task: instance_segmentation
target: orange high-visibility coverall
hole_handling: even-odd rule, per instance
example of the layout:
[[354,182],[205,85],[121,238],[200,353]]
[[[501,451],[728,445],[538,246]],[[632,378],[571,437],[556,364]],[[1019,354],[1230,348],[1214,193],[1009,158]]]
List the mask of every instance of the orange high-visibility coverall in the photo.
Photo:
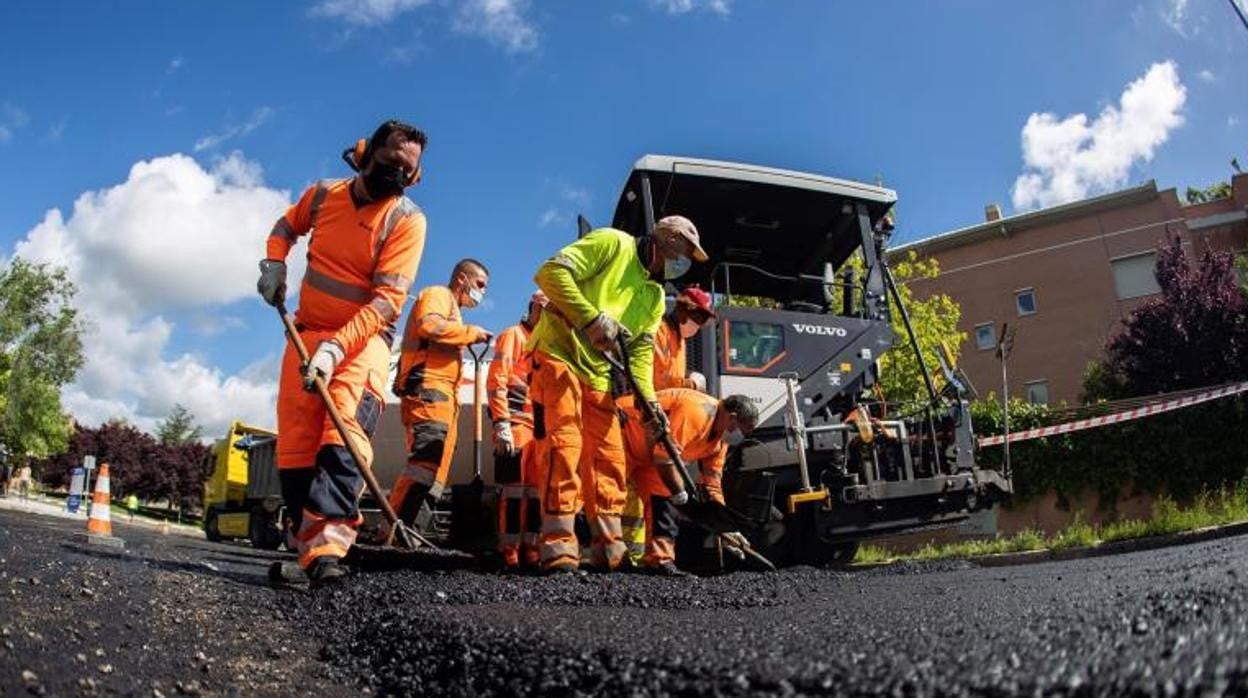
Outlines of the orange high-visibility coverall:
[[[665,448],[650,439],[642,422],[640,411],[633,407],[628,407],[623,432],[629,473],[645,507],[646,529],[646,552],[642,561],[643,566],[655,567],[675,559],[675,541],[678,531],[674,508],[667,499],[672,495],[655,465],[671,463]],[[695,463],[700,463],[699,483],[713,501],[723,503],[722,474],[728,447],[723,440],[723,432],[711,433],[719,399],[693,389],[668,389],[657,392],[659,403],[670,420],[669,432],[683,462],[690,467]]]
[[[308,189],[275,224],[267,240],[267,259],[284,261],[298,237],[311,232],[307,268],[302,282],[295,324],[310,352],[322,341],[333,340],[342,347],[345,357],[329,380],[329,392],[359,453],[371,465],[372,451],[370,439],[380,419],[394,325],[420,263],[427,223],[422,212],[407,198],[399,196],[357,205],[350,192],[351,180],[321,182]],[[360,520],[358,498],[364,485],[358,466],[350,456],[318,395],[303,388],[300,360],[292,344],[288,341],[282,363],[277,406],[278,435],[277,456],[288,507],[302,510],[297,533],[300,564],[305,567],[322,555],[342,557],[353,543]]]
[[654,369],[654,384],[655,390],[674,388],[693,387],[686,383],[687,374],[686,341],[680,334],[679,327],[674,324],[673,316],[669,315],[664,318],[655,334]]
[[401,398],[401,417],[407,436],[408,460],[389,496],[390,502],[401,519],[422,529],[428,526],[434,504],[444,488],[455,447],[459,407],[458,388],[462,373],[462,348],[485,338],[480,329],[463,323],[459,304],[447,286],[437,285],[424,288],[417,298],[405,327],[399,364],[394,389]]
[[616,405],[610,393],[609,366],[598,350],[588,345],[579,332],[601,312],[613,317],[630,333],[629,362],[644,397],[653,397],[653,337],[663,311],[663,288],[651,279],[638,254],[638,241],[623,231],[603,227],[562,249],[540,267],[534,281],[550,300],[530,339],[533,367],[529,390],[534,407],[536,455],[542,510],[541,565],[546,569],[571,567],[579,564],[579,547],[574,528],[575,517],[584,502],[592,538],[591,561],[597,568],[617,569],[626,552],[620,519],[625,503],[625,462]]
[[505,565],[514,566],[520,563],[522,553],[526,564],[532,565],[538,562],[538,538],[540,534],[540,503],[537,498],[537,476],[534,461],[532,405],[528,395],[528,381],[531,368],[530,355],[526,348],[530,333],[530,329],[522,323],[504,329],[497,337],[487,380],[490,415],[495,424],[510,423],[515,451],[509,456],[495,453],[495,482],[503,488],[499,505],[499,544]]

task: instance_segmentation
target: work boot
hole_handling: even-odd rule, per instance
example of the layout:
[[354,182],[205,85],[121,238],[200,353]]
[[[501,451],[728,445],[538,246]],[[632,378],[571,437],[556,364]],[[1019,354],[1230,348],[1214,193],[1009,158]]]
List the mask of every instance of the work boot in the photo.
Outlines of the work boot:
[[646,568],[648,573],[653,575],[674,578],[690,578],[694,576],[690,573],[679,569],[673,561],[665,561],[657,565]]
[[341,582],[348,573],[345,567],[341,566],[337,557],[331,556],[321,556],[314,559],[306,571],[312,589],[335,585]]
[[556,561],[544,569],[543,573],[549,576],[575,574],[579,568],[578,562],[568,558],[564,558]]
[[268,569],[268,580],[272,586],[281,586],[285,585],[298,584],[306,581],[307,577],[300,568],[297,562],[293,561],[276,561],[271,563]]

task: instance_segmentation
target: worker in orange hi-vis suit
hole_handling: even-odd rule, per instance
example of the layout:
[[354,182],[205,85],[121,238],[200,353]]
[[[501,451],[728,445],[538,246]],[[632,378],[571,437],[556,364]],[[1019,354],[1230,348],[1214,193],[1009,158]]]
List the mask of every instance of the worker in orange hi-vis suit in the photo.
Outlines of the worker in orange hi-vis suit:
[[401,419],[406,432],[408,455],[406,467],[400,474],[389,496],[390,502],[401,520],[421,531],[428,530],[433,517],[434,507],[444,488],[455,447],[459,407],[458,388],[462,374],[464,346],[491,340],[491,334],[484,328],[462,322],[461,308],[476,308],[483,299],[488,283],[488,269],[475,259],[463,259],[455,265],[448,284],[427,287],[419,293],[405,327],[394,391],[401,399]]
[[312,391],[312,376],[319,375],[327,381],[329,393],[362,459],[372,459],[370,438],[380,419],[394,327],[418,268],[426,233],[426,220],[420,209],[403,195],[403,190],[419,181],[421,158],[427,141],[424,132],[393,119],[379,126],[370,139],[359,141],[342,155],[358,174],[352,179],[320,182],[308,189],[272,227],[257,289],[266,302],[276,306],[284,302],[286,286],[285,259],[299,236],[312,234],[294,323],[306,345],[315,348],[305,368],[289,340],[283,357],[277,404],[277,458],[283,492],[302,567],[315,585],[332,582],[346,573],[338,564],[354,541],[361,518],[357,501],[364,485],[360,471],[330,419],[318,394]]
[[705,377],[696,372],[687,373],[686,348],[687,339],[694,336],[705,324],[715,317],[710,294],[694,285],[684,289],[678,294],[671,310],[664,317],[655,337],[654,382],[656,390],[683,387],[706,391]]
[[499,332],[488,374],[489,409],[494,426],[494,442],[495,484],[501,486],[499,505],[499,549],[505,567],[513,569],[523,564],[529,568],[537,568],[539,561],[538,539],[540,535],[540,503],[537,497],[537,476],[534,459],[532,406],[528,394],[528,382],[531,365],[527,342],[548,300],[540,290],[532,294],[525,317],[517,324]]
[[[623,231],[609,228],[596,229],[560,250],[540,267],[534,280],[550,300],[530,340],[533,368],[530,380],[542,514],[541,565],[545,572],[574,572],[581,562],[574,520],[583,503],[591,534],[590,565],[604,571],[617,570],[626,554],[620,518],[625,504],[626,471],[616,404],[610,393],[609,365],[602,352],[619,352],[622,337],[642,400],[653,401],[653,336],[663,313],[663,291],[660,282],[681,277],[695,261],[708,261],[693,223],[682,216],[666,216],[655,223],[652,234],[636,238]],[[657,411],[650,429],[662,430],[662,413]]]
[[[756,406],[747,396],[733,395],[722,400],[692,389],[677,388],[658,391],[658,403],[669,419],[669,434],[683,462],[691,469],[695,463],[699,463],[699,486],[708,498],[722,504],[724,500],[721,483],[724,462],[729,448],[741,443],[757,424],[759,414]],[[644,429],[640,412],[633,406],[625,411],[623,434],[629,473],[645,507],[646,539],[642,567],[654,573],[672,576],[684,574],[675,566],[675,542],[679,531],[674,508],[687,501],[688,493],[681,491],[674,496],[670,485],[676,476],[668,452]]]

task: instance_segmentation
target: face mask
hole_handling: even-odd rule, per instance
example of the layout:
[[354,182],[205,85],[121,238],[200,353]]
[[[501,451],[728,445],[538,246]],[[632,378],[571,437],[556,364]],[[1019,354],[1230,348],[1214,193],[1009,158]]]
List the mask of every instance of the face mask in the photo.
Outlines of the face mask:
[[686,320],[680,324],[680,333],[683,338],[687,339],[696,335],[700,328],[700,324],[693,320]]
[[375,162],[371,170],[363,178],[365,187],[369,194],[374,200],[378,200],[396,196],[402,193],[408,181],[408,177],[404,171],[397,166]]
[[744,434],[738,429],[732,429],[725,432],[724,440],[727,445],[731,447],[735,447],[741,444],[744,440]]
[[485,294],[484,290],[474,287],[472,287],[467,290],[467,294],[474,306],[478,306],[482,301]]
[[665,280],[670,280],[678,278],[688,272],[692,265],[692,260],[688,257],[684,256],[680,256],[673,259],[669,259],[665,260],[664,273]]

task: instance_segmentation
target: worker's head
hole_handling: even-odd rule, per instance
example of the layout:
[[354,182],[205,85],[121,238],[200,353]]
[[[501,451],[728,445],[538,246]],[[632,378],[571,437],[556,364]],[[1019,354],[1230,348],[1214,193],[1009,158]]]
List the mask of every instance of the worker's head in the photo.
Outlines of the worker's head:
[[699,329],[715,317],[710,294],[695,285],[682,290],[676,299],[673,309],[673,317],[682,337],[689,338],[696,334]]
[[730,446],[738,446],[757,425],[759,418],[758,408],[750,398],[736,393],[721,400],[715,420],[714,427],[716,431],[723,434],[724,441]]
[[372,201],[400,195],[405,188],[419,181],[421,174],[421,159],[427,143],[427,136],[418,128],[397,120],[388,120],[379,126],[368,141],[362,141],[344,155],[350,164],[358,170],[365,189]]
[[459,261],[454,268],[448,285],[460,307],[471,308],[477,307],[483,299],[488,284],[489,276],[488,271],[484,264],[474,259],[466,258]]
[[542,311],[549,302],[547,296],[539,289],[532,294],[527,309],[526,315],[523,322],[531,329],[536,326],[541,316]]
[[686,273],[694,261],[705,262],[709,258],[700,245],[699,234],[695,225],[689,219],[682,216],[673,215],[665,217],[656,222],[653,232],[654,253],[651,258],[649,270],[652,275],[668,280],[678,278]]

